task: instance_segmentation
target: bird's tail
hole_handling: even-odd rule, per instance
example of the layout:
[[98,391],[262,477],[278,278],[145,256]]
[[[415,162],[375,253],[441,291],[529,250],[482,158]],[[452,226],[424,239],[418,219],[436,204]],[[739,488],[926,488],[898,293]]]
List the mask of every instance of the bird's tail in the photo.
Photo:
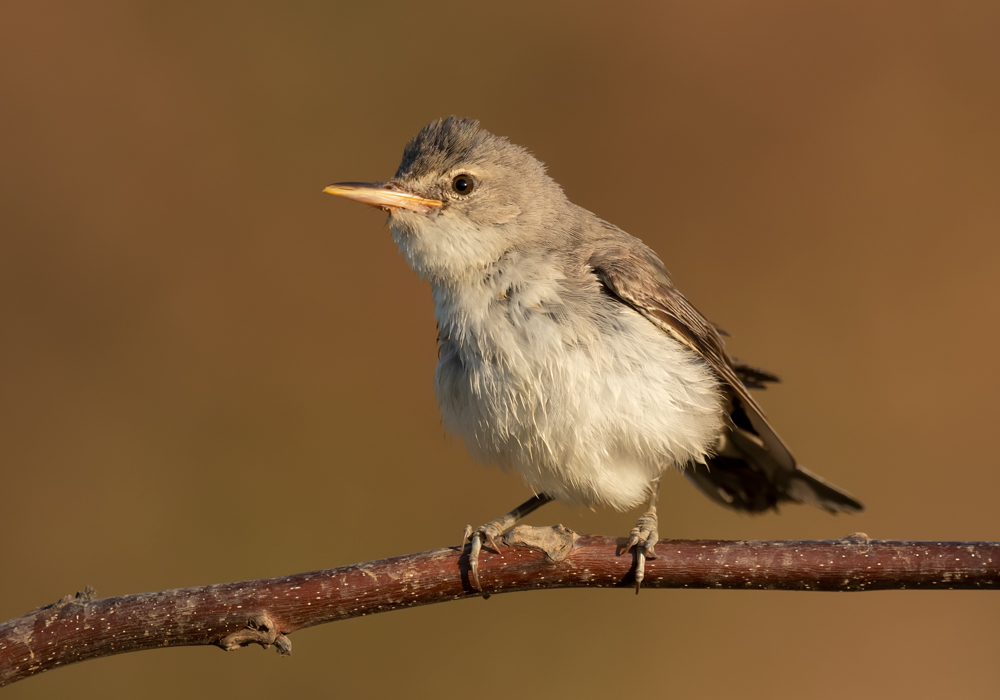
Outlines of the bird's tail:
[[757,425],[747,425],[748,430],[734,424],[725,432],[716,455],[708,459],[706,464],[692,465],[684,473],[704,494],[723,505],[747,512],[758,513],[777,508],[780,502],[796,502],[815,506],[831,512],[858,512],[863,510],[863,505],[847,493],[781,455],[772,455],[767,446],[772,440],[763,441],[756,433]]

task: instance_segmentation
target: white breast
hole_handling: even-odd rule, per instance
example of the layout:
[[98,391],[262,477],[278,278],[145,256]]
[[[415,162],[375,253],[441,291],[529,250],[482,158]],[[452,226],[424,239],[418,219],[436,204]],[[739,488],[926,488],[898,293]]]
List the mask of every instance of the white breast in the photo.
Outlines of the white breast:
[[458,289],[434,288],[436,311],[442,337],[435,386],[446,429],[461,436],[472,454],[482,461],[518,472],[532,490],[575,505],[607,504],[619,509],[631,508],[648,497],[650,482],[664,469],[702,460],[715,444],[723,425],[718,381],[701,359],[624,304],[600,295],[593,303],[607,304],[617,329],[599,321],[585,308],[571,309],[547,262],[539,259],[544,275],[522,260],[515,269]]

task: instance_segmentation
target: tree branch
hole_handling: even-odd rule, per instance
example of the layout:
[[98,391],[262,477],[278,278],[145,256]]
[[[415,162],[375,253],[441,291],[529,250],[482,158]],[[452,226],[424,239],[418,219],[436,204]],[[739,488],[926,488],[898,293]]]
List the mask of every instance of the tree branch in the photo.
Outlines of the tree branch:
[[[90,589],[0,625],[0,686],[60,666],[109,655],[166,646],[217,645],[229,651],[255,642],[288,655],[292,647],[287,635],[297,630],[337,620],[480,595],[470,585],[467,559],[454,547],[291,576],[180,589],[93,600]],[[1000,543],[874,541],[859,533],[837,541],[760,541],[662,540],[657,546],[659,558],[647,561],[644,588],[705,588],[762,590],[859,591],[894,589],[1000,589]],[[618,556],[625,540],[577,534],[562,527],[534,528],[521,525],[505,535],[501,554],[483,550],[479,567],[484,589],[493,594],[533,589],[575,587],[633,587],[633,556]]]

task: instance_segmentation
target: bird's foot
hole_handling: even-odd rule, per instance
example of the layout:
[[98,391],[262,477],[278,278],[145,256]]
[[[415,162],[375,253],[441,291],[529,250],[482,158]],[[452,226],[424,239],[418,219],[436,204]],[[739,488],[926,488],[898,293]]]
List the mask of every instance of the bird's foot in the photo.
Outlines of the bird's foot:
[[645,559],[656,559],[655,546],[658,540],[658,522],[655,506],[638,519],[636,526],[631,530],[629,538],[621,554],[626,554],[634,548],[636,549],[635,589],[638,595],[644,576]]
[[[466,542],[471,542],[469,560],[472,582],[476,590],[483,592],[479,577],[478,560],[484,541],[495,551],[499,553],[499,546],[496,540],[509,530],[521,519],[552,500],[552,497],[542,493],[532,497],[508,513],[473,530],[472,526],[466,526],[463,538],[463,549]],[[484,598],[490,597],[488,593],[483,593]]]
[[[466,526],[463,536],[463,549],[466,542],[471,542],[469,554],[469,562],[471,574],[471,580],[476,590],[483,592],[479,577],[478,560],[484,541],[496,552],[499,552],[499,545],[496,540],[503,535],[506,529],[510,527],[507,515],[474,529],[470,525]],[[488,598],[488,593],[483,595]]]

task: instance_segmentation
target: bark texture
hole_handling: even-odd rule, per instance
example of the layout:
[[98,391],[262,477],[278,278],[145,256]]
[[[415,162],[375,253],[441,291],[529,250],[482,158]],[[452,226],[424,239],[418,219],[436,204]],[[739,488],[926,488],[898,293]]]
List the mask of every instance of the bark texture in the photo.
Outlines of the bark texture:
[[[94,600],[90,589],[0,625],[0,686],[53,668],[103,656],[167,646],[214,645],[230,651],[249,644],[274,645],[280,654],[292,653],[288,635],[300,629],[337,620],[480,595],[470,585],[467,557],[455,547],[325,570],[268,579],[219,584]],[[863,591],[894,589],[1000,589],[1000,543],[877,541],[859,533],[837,541],[758,541],[662,540],[657,546],[658,559],[647,560],[643,588],[707,588],[752,590]],[[505,535],[500,553],[484,550],[479,565],[484,590],[494,594],[541,588],[634,586],[634,558],[618,555],[625,540],[577,534],[563,527],[539,528],[520,526]]]

